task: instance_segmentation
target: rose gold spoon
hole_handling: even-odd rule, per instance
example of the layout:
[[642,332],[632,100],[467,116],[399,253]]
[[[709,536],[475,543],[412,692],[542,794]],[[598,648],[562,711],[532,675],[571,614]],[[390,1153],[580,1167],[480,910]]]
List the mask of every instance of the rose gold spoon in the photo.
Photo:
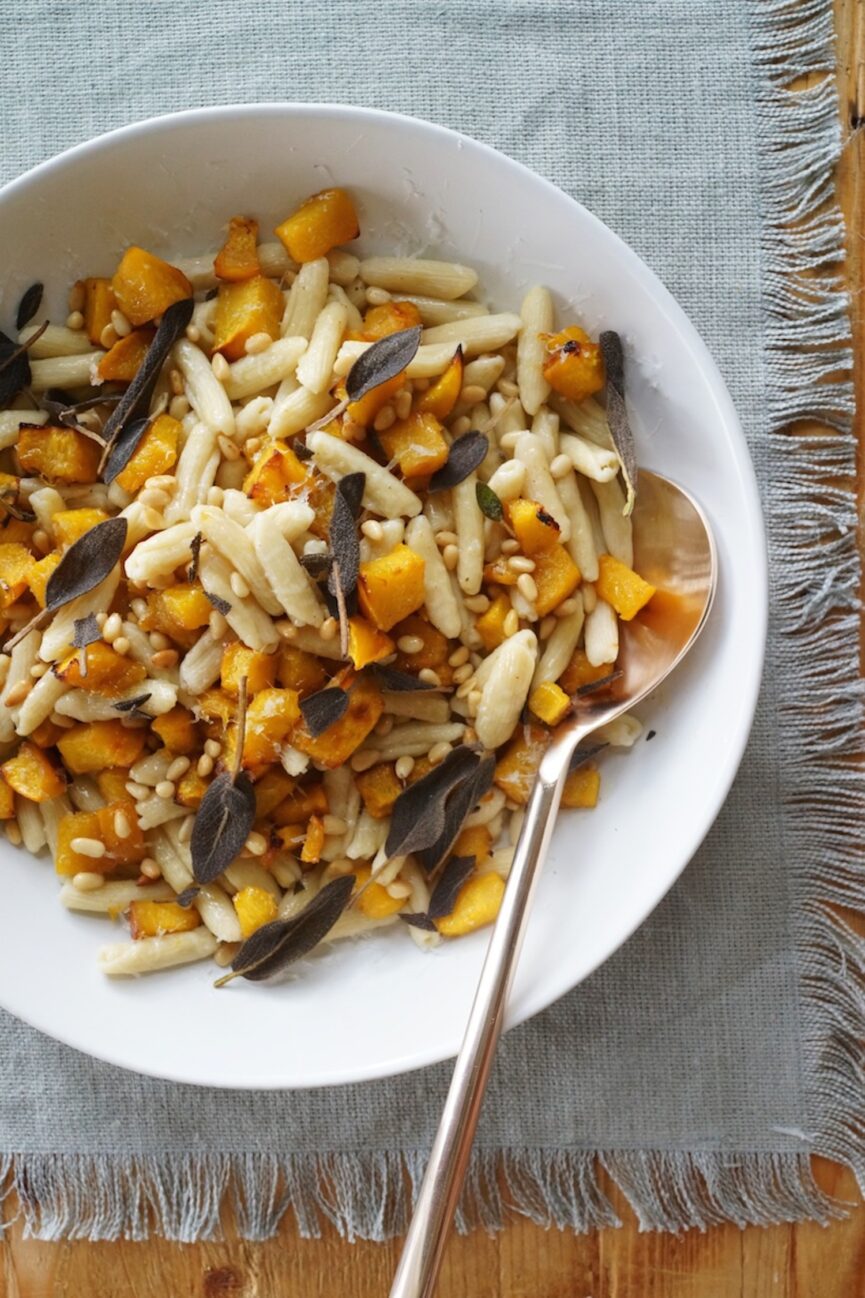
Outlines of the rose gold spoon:
[[716,589],[717,559],[710,527],[698,504],[681,488],[662,476],[641,470],[634,517],[635,567],[659,592],[633,620],[620,626],[619,676],[610,691],[584,697],[576,711],[558,726],[542,759],[526,811],[500,911],[494,927],[440,1123],[389,1298],[431,1298],[465,1174],[485,1089],[503,1022],[505,1007],[527,922],[535,885],[549,846],[563,787],[574,751],[597,728],[621,715],[652,692],[684,657],[705,625]]

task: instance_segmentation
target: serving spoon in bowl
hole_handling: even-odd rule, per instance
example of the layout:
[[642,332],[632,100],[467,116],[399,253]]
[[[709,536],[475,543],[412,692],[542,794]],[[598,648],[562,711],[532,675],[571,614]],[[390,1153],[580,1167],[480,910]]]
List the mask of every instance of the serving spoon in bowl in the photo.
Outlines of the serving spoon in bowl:
[[566,777],[576,750],[595,730],[620,716],[655,690],[688,652],[708,619],[717,583],[717,557],[709,522],[693,498],[668,478],[641,470],[633,518],[635,568],[658,592],[631,622],[621,622],[617,672],[608,689],[579,698],[574,712],[556,727],[539,766],[515,852],[498,918],[495,924],[439,1126],[389,1298],[431,1298],[464,1178],[488,1077],[503,1024],[506,1003],[527,923],[535,885],[548,849]]

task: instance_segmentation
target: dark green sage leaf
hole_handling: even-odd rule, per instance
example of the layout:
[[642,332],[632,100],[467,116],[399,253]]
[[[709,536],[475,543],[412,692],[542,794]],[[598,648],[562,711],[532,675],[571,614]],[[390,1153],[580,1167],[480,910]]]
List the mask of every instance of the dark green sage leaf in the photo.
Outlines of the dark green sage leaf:
[[394,692],[415,692],[435,690],[443,688],[419,680],[416,676],[393,667],[382,663],[376,663],[368,667],[378,679],[380,685],[386,690]]
[[18,306],[16,316],[16,328],[20,330],[33,318],[42,302],[44,287],[42,283],[36,282],[29,287],[23,294]]
[[400,374],[413,359],[418,349],[423,331],[421,326],[415,326],[386,336],[373,343],[353,364],[346,378],[346,393],[351,402],[357,401],[368,392]]
[[323,576],[329,573],[333,560],[329,553],[322,552],[314,552],[301,555],[299,560],[303,568],[315,579]]
[[400,912],[397,917],[409,926],[417,928],[424,931],[437,932],[436,924],[425,913]]
[[203,593],[214,608],[225,617],[231,610],[232,604],[223,598],[205,589]]
[[52,612],[98,586],[109,574],[121,557],[127,536],[128,524],[125,518],[115,517],[96,524],[71,545],[49,578],[46,588],[46,610]]
[[446,830],[446,811],[450,793],[473,776],[480,763],[479,754],[462,744],[450,752],[442,762],[397,797],[392,810],[391,822],[385,846],[388,857],[400,856],[430,848],[437,844]]
[[203,541],[203,534],[199,532],[194,535],[190,544],[191,556],[192,556],[190,565],[187,571],[187,576],[189,583],[194,582],[197,578],[201,548]]
[[0,406],[5,407],[31,382],[31,371],[26,349],[22,349],[18,343],[0,331]]
[[183,908],[188,908],[200,893],[201,889],[199,885],[193,884],[184,889],[175,897],[175,902]]
[[626,504],[624,512],[627,516],[632,512],[635,499],[638,469],[633,434],[628,417],[625,399],[624,356],[621,338],[617,332],[611,330],[600,333],[599,340],[605,371],[606,414],[614,446],[620,460],[626,492]]
[[474,856],[453,856],[447,861],[441,874],[432,891],[427,912],[430,919],[439,919],[450,915],[453,911],[458,892],[475,867],[476,860]]
[[346,908],[355,883],[355,875],[346,875],[334,879],[327,883],[300,912],[288,919],[274,921],[259,928],[244,942],[232,963],[232,973],[217,981],[219,986],[239,974],[252,981],[261,981],[279,973],[292,963],[308,954],[326,937]]
[[322,689],[301,700],[300,709],[310,735],[315,739],[338,721],[345,713],[348,706],[349,696],[345,690],[335,686]]
[[442,830],[434,842],[416,852],[418,862],[429,872],[435,869],[450,853],[467,817],[492,784],[495,770],[495,756],[491,754],[478,763],[473,772],[450,791],[445,804]]
[[488,452],[489,442],[485,435],[473,430],[456,439],[451,445],[446,463],[431,476],[429,483],[428,492],[436,492],[452,488],[467,478],[482,463]]
[[240,772],[235,779],[230,772],[223,772],[214,779],[206,791],[196,814],[190,841],[193,874],[196,882],[202,885],[212,882],[235,860],[242,850],[252,828],[255,817],[255,799],[252,783],[246,772]]
[[126,423],[118,431],[111,444],[102,475],[103,481],[107,484],[111,484],[126,467],[156,416],[150,415]]
[[504,514],[502,502],[493,489],[487,484],[479,481],[476,485],[476,495],[479,507],[486,517],[495,522],[503,522]]
[[102,639],[101,630],[94,614],[92,613],[81,619],[75,619],[73,625],[74,631],[72,643],[74,648],[84,649],[89,645]]
[[135,714],[146,717],[149,720],[153,720],[147,714],[140,711],[142,705],[148,701],[152,695],[149,691],[133,697],[117,701],[112,705],[117,712]]

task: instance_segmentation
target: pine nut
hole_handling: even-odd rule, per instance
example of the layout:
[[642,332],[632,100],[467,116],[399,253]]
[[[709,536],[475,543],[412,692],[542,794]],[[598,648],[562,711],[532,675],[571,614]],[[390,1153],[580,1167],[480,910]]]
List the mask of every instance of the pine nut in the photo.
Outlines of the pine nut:
[[132,325],[120,309],[114,309],[111,313],[111,324],[118,338],[122,338],[128,336],[132,331]]
[[550,473],[554,480],[559,480],[567,476],[571,471],[573,467],[571,460],[566,454],[562,453],[555,456],[550,463],[549,467]]
[[176,790],[174,782],[166,779],[159,782],[155,787],[155,792],[157,797],[164,800],[173,800]]
[[505,538],[501,544],[501,553],[508,556],[515,554],[519,549],[519,543],[513,538]]
[[212,356],[211,365],[214,375],[219,382],[223,383],[230,377],[230,369],[229,364],[224,356],[221,353],[217,352]]
[[482,691],[474,689],[469,692],[466,699],[469,711],[471,715],[475,715],[481,701],[482,695]]
[[116,612],[109,615],[104,624],[102,631],[102,637],[105,642],[112,645],[122,631],[122,620],[119,613]]
[[531,573],[535,571],[536,565],[534,561],[522,555],[516,554],[508,559],[507,563],[509,568],[516,573]]
[[169,381],[172,392],[176,397],[184,394],[184,387],[183,378],[181,372],[176,369],[172,369],[169,374]]
[[500,449],[511,451],[515,448],[516,442],[520,435],[520,431],[509,431],[499,437],[498,441]]
[[48,664],[44,663],[35,663],[30,669],[30,676],[35,679],[38,679],[42,677],[48,669]]
[[214,961],[219,967],[226,968],[231,964],[240,948],[240,942],[221,942],[217,948],[213,957]]
[[47,534],[43,529],[39,528],[34,531],[32,538],[34,547],[42,553],[47,553],[52,547],[51,541]]
[[220,639],[226,634],[227,628],[227,622],[224,616],[218,610],[214,610],[210,615],[208,622],[208,628],[214,639]]
[[186,327],[185,334],[186,337],[190,342],[197,343],[201,340],[201,332],[198,326],[194,324],[190,324]]
[[381,754],[376,750],[362,750],[355,753],[350,760],[350,765],[353,771],[360,773],[369,769],[381,760]]
[[152,791],[149,786],[131,780],[125,784],[126,790],[135,801],[140,801],[148,797]]
[[491,600],[485,595],[479,594],[471,597],[464,598],[465,607],[471,612],[481,614],[485,612],[489,609]]
[[503,623],[503,631],[506,638],[509,638],[517,633],[519,629],[519,619],[516,612],[512,607],[507,614]]
[[168,669],[176,665],[179,658],[178,651],[171,649],[166,649],[159,651],[152,656],[151,665],[158,670]]
[[97,839],[89,837],[76,837],[71,840],[70,845],[72,851],[80,855],[86,856],[97,860],[106,854],[106,847],[104,843]]
[[406,754],[397,759],[395,766],[395,773],[398,779],[405,780],[410,776],[415,764],[415,758]]
[[246,341],[244,350],[246,354],[251,355],[259,354],[267,350],[271,345],[273,340],[267,332],[261,331],[250,336]]
[[6,707],[13,707],[23,702],[32,687],[32,681],[28,680],[24,680],[13,686],[8,693],[5,700]]
[[221,754],[222,750],[222,746],[218,741],[211,739],[205,740],[204,749],[205,754],[214,759],[218,758]]
[[169,647],[170,642],[166,636],[160,632],[154,631],[149,634],[149,642],[153,649],[158,651],[163,650]]
[[469,649],[465,646],[461,646],[450,655],[448,659],[448,664],[453,667],[459,667],[468,662],[469,658]]
[[100,346],[106,349],[110,349],[118,340],[118,336],[112,324],[108,324],[102,330],[99,338]]
[[22,834],[17,821],[10,819],[4,823],[4,829],[5,835],[9,843],[14,846],[19,846],[22,841]]
[[86,892],[95,891],[101,888],[104,884],[105,880],[103,875],[97,872],[85,871],[74,874],[72,881],[73,886],[77,891]]
[[454,437],[459,437],[471,430],[471,421],[468,416],[461,416],[455,420],[451,426],[451,431]]
[[214,765],[213,759],[204,753],[198,760],[196,767],[196,772],[201,778],[205,778],[212,773]]
[[424,683],[431,685],[435,687],[440,687],[441,681],[437,673],[432,668],[422,668],[418,674],[418,679]]
[[461,401],[470,405],[475,405],[485,400],[487,393],[485,388],[476,384],[470,384],[462,388],[460,396]]
[[522,572],[519,576],[517,582],[517,589],[529,603],[533,603],[537,600],[538,592],[537,585],[533,577],[527,572]]
[[283,638],[290,641],[296,638],[298,630],[288,618],[278,620],[275,624],[276,629],[279,635]]
[[394,717],[387,715],[383,715],[376,724],[374,728],[374,733],[379,736],[383,737],[389,734],[393,728],[394,724]]
[[427,756],[429,761],[434,765],[439,764],[450,753],[452,746],[449,742],[442,741],[433,745],[428,752]]
[[375,431],[384,431],[393,425],[396,420],[396,413],[392,406],[386,404],[376,415],[373,424]]
[[217,486],[213,486],[208,489],[206,500],[207,504],[218,508],[223,506],[224,499],[224,494],[223,489]]
[[581,587],[584,609],[587,614],[591,613],[595,608],[597,604],[597,597],[594,585],[585,582]]
[[123,656],[129,653],[131,647],[130,642],[125,636],[120,636],[115,639],[112,646],[117,653]]
[[168,412],[171,417],[179,421],[183,419],[190,409],[190,404],[187,398],[182,393],[173,397],[168,408]]
[[126,814],[122,811],[118,811],[114,813],[113,822],[114,831],[117,837],[122,840],[128,838],[132,832],[132,827]]
[[572,598],[568,598],[558,605],[555,609],[553,615],[558,618],[569,616],[577,611],[578,604],[576,600]]
[[166,772],[166,780],[175,782],[187,773],[191,765],[190,759],[185,756],[179,756],[171,763]]
[[384,533],[381,523],[375,520],[367,520],[361,526],[361,531],[364,536],[371,541],[378,542],[382,540]]
[[455,571],[459,560],[459,551],[457,545],[453,544],[445,545],[442,556],[445,567],[450,571]]
[[240,450],[231,440],[221,433],[217,439],[218,446],[225,460],[229,462],[234,462],[240,458]]
[[500,378],[496,386],[498,391],[504,396],[509,399],[516,398],[519,394],[519,389],[516,383],[510,379]]
[[374,286],[371,286],[366,289],[366,300],[369,305],[374,306],[383,305],[391,300],[391,296],[390,292],[382,288]]
[[245,844],[245,850],[250,854],[256,856],[263,856],[267,850],[268,842],[264,835],[254,830],[248,837]]
[[412,401],[412,393],[406,389],[402,389],[396,396],[394,403],[396,414],[398,419],[403,420],[407,419],[411,411]]
[[397,642],[397,646],[400,651],[405,654],[410,655],[418,653],[422,651],[424,647],[424,643],[421,637],[413,635],[406,635],[398,638]]
[[538,629],[538,635],[540,639],[548,639],[555,627],[557,620],[554,614],[549,614],[541,620]]
[[247,598],[250,592],[248,585],[239,572],[232,572],[230,579],[230,585],[233,592],[239,599]]
[[411,895],[411,889],[409,885],[401,880],[395,880],[387,886],[387,891],[389,895],[395,899],[402,900]]
[[337,634],[339,625],[335,618],[329,617],[324,621],[319,629],[319,634],[323,640],[328,641],[334,639]]
[[79,310],[71,311],[65,323],[67,328],[74,331],[79,331],[83,328],[84,322],[83,313]]
[[145,858],[140,865],[140,872],[147,880],[158,880],[162,875],[162,870],[158,863],[152,858]]
[[474,669],[470,663],[466,663],[454,670],[453,679],[456,684],[462,684],[474,674]]

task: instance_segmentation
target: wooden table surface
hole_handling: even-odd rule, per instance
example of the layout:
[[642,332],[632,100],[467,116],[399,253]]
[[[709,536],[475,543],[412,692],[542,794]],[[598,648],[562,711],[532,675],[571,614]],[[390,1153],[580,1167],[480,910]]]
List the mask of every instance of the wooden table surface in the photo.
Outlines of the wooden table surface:
[[[607,1187],[626,1226],[581,1237],[542,1229],[518,1218],[498,1237],[454,1238],[449,1247],[440,1287],[440,1298],[865,1298],[865,1208],[854,1207],[848,1219],[825,1228],[812,1224],[745,1229],[728,1226],[680,1237],[639,1233],[631,1211],[615,1187]],[[385,1298],[399,1252],[399,1243],[347,1245],[330,1229],[320,1241],[302,1241],[287,1220],[278,1239],[257,1245],[236,1240],[228,1225],[226,1242],[182,1245],[156,1240],[146,1244],[43,1243],[23,1240],[19,1224],[11,1224],[5,1245],[0,1245],[0,1298],[297,1298]],[[865,226],[865,5],[862,0],[836,0],[839,58],[840,109],[845,145],[839,169],[839,191],[848,226],[848,278],[854,293],[858,408],[865,411],[865,323],[862,302]],[[848,1202],[859,1199],[851,1174],[834,1165],[815,1159],[816,1178],[827,1191]],[[865,477],[860,470],[860,507],[865,499]]]

